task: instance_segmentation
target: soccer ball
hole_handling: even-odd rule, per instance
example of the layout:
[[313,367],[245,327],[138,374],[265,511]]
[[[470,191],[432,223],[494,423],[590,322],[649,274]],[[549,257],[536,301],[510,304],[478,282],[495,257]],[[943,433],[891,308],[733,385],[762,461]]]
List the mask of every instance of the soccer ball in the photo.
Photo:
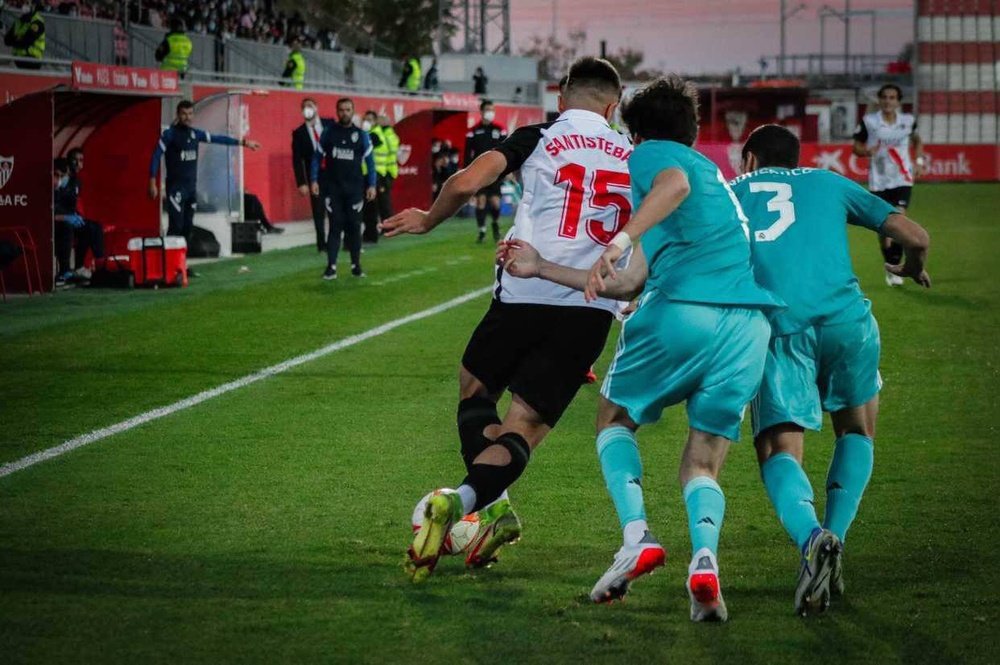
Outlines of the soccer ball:
[[[444,542],[443,553],[454,555],[463,554],[479,533],[480,525],[478,513],[472,513],[454,524]],[[414,536],[421,528],[428,499],[436,493],[432,492],[424,496],[416,505],[413,512],[411,522]]]

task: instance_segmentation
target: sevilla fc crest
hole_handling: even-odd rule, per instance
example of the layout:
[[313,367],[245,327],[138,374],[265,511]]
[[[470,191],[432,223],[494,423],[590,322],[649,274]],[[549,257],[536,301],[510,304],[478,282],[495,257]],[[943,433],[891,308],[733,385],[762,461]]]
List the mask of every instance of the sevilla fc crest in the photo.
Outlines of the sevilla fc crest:
[[397,162],[401,165],[405,165],[410,157],[412,152],[412,147],[408,144],[403,144],[398,147],[397,156]]
[[12,175],[14,164],[14,157],[5,157],[0,154],[0,190],[4,187]]

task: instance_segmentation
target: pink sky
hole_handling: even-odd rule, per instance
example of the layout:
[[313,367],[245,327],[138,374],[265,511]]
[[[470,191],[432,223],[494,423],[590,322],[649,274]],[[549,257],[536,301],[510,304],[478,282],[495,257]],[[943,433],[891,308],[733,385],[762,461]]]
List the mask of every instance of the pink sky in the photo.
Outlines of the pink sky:
[[[589,51],[597,53],[601,39],[606,39],[610,53],[625,45],[643,50],[647,66],[689,74],[725,72],[739,65],[746,72],[757,72],[759,57],[775,55],[779,52],[779,0],[699,0],[695,3],[672,0],[511,0],[511,35],[515,54],[536,34],[547,36],[552,32],[554,1],[558,33],[564,39],[568,32],[581,27],[587,32]],[[882,14],[876,18],[877,51],[894,55],[913,37],[913,2],[909,0],[853,0],[851,10],[876,10]],[[806,8],[788,20],[787,28],[788,53],[818,53],[820,34],[819,8],[827,4],[838,10],[844,9],[844,0],[806,0]],[[853,19],[851,29],[852,53],[871,53],[870,16],[860,16]],[[834,19],[826,19],[827,54],[843,53],[844,35],[843,23]],[[797,1],[788,0],[788,7],[796,7]]]

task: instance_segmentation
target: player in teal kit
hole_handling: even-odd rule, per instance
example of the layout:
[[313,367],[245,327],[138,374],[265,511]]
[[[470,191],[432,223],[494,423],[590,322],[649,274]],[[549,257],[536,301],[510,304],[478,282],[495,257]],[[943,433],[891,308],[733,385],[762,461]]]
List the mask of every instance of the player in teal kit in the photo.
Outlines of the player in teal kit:
[[[637,145],[629,161],[635,214],[610,243],[590,274],[558,266],[556,274],[538,269],[540,258],[534,250],[517,241],[505,263],[509,272],[525,272],[584,290],[589,299],[601,293],[620,299],[634,295],[631,287],[643,288],[636,310],[624,322],[613,362],[604,383],[597,421],[597,448],[604,476],[623,529],[623,546],[591,592],[592,601],[603,602],[624,596],[631,581],[663,564],[666,552],[648,530],[643,499],[641,462],[635,434],[639,426],[657,421],[663,408],[686,401],[690,429],[681,464],[680,479],[687,511],[693,552],[688,579],[692,621],[723,621],[728,617],[718,582],[717,546],[726,503],[717,479],[731,441],[737,440],[744,409],[757,391],[763,371],[770,329],[762,309],[781,304],[754,282],[745,217],[717,166],[691,148],[697,133],[697,90],[690,84],[672,76],[649,84],[636,93],[621,113]],[[635,243],[629,266],[619,273],[614,266]]]
[[[803,555],[795,598],[795,612],[802,614],[826,609],[831,591],[843,593],[842,544],[872,472],[875,423],[878,408],[880,339],[878,327],[854,274],[848,248],[847,223],[868,228],[902,245],[906,253],[903,265],[886,265],[886,270],[929,288],[931,282],[924,268],[929,239],[926,231],[892,206],[842,176],[826,170],[798,167],[799,141],[790,131],[774,124],[755,129],[742,149],[744,174],[730,184],[749,219],[754,244],[753,261],[757,281],[785,301],[787,308],[769,311],[772,334],[761,389],[752,406],[755,441],[763,482],[780,520]],[[802,467],[804,429],[820,430],[823,411],[830,412],[837,442],[828,475],[826,513],[821,526],[813,505],[813,490]]]

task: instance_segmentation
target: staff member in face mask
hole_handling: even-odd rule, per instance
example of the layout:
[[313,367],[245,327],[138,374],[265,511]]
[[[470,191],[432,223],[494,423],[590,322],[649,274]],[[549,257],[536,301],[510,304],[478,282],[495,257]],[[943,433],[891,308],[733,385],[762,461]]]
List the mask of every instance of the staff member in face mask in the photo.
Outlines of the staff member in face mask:
[[[320,142],[328,122],[319,117],[316,101],[311,98],[305,98],[300,105],[304,123],[292,131],[292,162],[295,181],[301,196],[310,196],[312,214],[316,232],[316,245],[319,252],[325,252],[327,247],[326,222],[326,211],[321,197],[310,193],[310,173],[314,153],[320,151]],[[325,169],[325,163],[321,160],[321,171]]]
[[[489,100],[483,100],[480,105],[481,121],[466,134],[465,163],[467,168],[476,158],[500,145],[508,137],[505,129],[494,122],[495,114],[494,103]],[[476,194],[476,217],[478,229],[477,242],[482,243],[486,236],[486,219],[487,211],[492,219],[493,241],[498,241],[500,237],[498,218],[500,214],[501,196],[501,180],[499,179],[493,183],[479,190]]]

